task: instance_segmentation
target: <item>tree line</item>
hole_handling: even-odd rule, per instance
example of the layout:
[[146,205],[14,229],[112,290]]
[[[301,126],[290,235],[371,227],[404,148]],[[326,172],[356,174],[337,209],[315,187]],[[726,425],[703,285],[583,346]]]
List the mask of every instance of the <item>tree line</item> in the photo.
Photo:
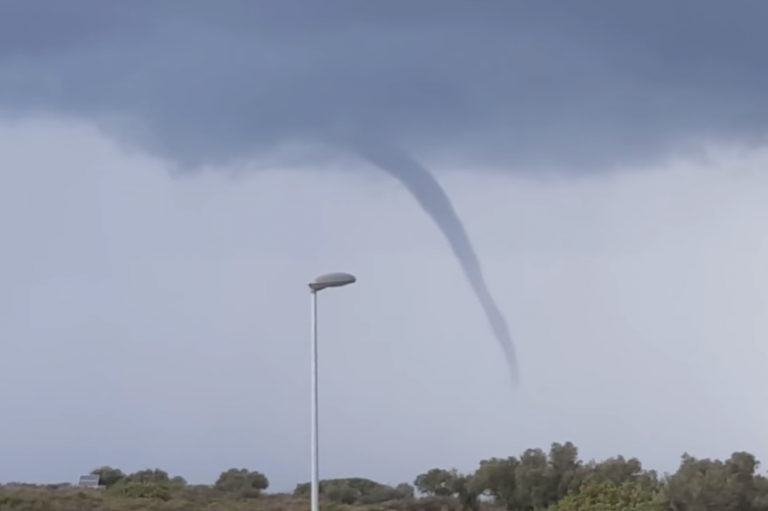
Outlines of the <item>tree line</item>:
[[[567,442],[551,444],[550,450],[528,449],[518,456],[482,460],[474,472],[462,473],[452,469],[434,468],[418,475],[412,482],[389,485],[358,477],[321,480],[320,487],[323,511],[343,510],[353,507],[381,511],[477,511],[482,510],[537,511],[547,509],[555,511],[768,511],[768,478],[759,472],[759,462],[751,453],[735,452],[726,460],[703,459],[684,454],[676,471],[667,475],[644,468],[638,459],[619,456],[600,461],[581,461],[576,445]],[[291,510],[306,508],[310,483],[299,483],[291,494],[268,494],[269,480],[264,473],[243,468],[224,470],[213,485],[189,485],[181,476],[171,476],[161,469],[148,469],[128,474],[119,469],[105,466],[93,470],[104,492],[58,487],[7,486],[0,488],[0,511],[48,510],[53,511],[112,509],[182,509],[191,511],[224,505],[229,509]],[[130,502],[142,501],[139,507]]]
[[[99,485],[113,493],[128,497],[149,498],[155,498],[165,500],[172,498],[175,492],[196,487],[189,487],[185,479],[180,476],[171,477],[166,471],[159,469],[146,469],[130,474],[126,474],[120,469],[105,466],[93,470],[90,474],[99,476]],[[259,497],[269,486],[269,480],[263,473],[242,468],[233,468],[221,473],[216,481],[210,489],[217,492],[245,499]],[[206,487],[203,485],[197,485],[198,490]]]

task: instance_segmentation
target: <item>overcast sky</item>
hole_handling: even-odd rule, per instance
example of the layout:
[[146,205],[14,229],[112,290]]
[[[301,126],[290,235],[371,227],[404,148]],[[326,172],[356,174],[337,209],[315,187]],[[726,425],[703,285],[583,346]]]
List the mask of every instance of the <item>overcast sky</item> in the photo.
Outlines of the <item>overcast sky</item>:
[[[323,271],[353,271],[360,283],[320,295],[322,477],[363,476],[395,484],[435,466],[472,470],[480,459],[571,439],[586,457],[637,456],[651,468],[673,470],[681,453],[720,457],[745,449],[768,461],[768,415],[760,404],[768,360],[768,179],[764,144],[768,110],[764,2],[647,2],[609,8],[607,2],[551,3],[532,9],[521,2],[393,2],[386,5],[334,1],[287,11],[285,2],[136,2],[106,9],[104,2],[72,0],[61,13],[51,4],[0,0],[0,407],[0,481],[62,481],[106,463],[127,470],[158,466],[195,482],[210,482],[227,467],[244,466],[265,472],[279,491],[309,477],[309,280]],[[431,166],[453,200],[484,266],[487,282],[510,326],[520,362],[520,387],[511,390],[503,355],[445,239],[404,188],[354,157],[359,136],[409,151]]]

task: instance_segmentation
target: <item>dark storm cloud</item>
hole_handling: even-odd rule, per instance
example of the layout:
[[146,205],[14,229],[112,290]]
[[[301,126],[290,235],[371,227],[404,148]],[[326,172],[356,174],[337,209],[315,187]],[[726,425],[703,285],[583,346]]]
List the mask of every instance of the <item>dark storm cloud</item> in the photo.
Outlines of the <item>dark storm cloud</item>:
[[605,2],[439,1],[258,1],[254,0],[105,2],[99,1],[36,2],[0,0],[0,110],[10,114],[49,110],[108,123],[152,151],[182,162],[194,163],[257,155],[284,144],[321,142],[344,146],[362,131],[434,162],[511,168],[551,166],[574,172],[659,156],[698,141],[733,141],[762,136],[768,122],[768,3],[762,0]]

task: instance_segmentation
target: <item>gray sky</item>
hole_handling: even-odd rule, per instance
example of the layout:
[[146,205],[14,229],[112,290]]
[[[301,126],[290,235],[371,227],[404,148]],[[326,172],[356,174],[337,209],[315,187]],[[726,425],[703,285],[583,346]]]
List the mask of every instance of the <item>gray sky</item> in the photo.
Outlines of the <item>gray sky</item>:
[[[635,454],[653,468],[673,469],[682,451],[721,457],[741,448],[768,460],[767,416],[756,403],[765,382],[768,282],[766,151],[761,148],[768,104],[761,24],[768,12],[763,2],[681,2],[674,13],[651,1],[625,12],[588,2],[529,10],[521,4],[393,3],[385,10],[341,2],[289,12],[275,2],[190,3],[186,8],[153,13],[146,1],[123,13],[78,0],[43,27],[34,3],[0,0],[0,343],[0,458],[0,480],[64,481],[103,463],[129,470],[158,466],[201,483],[234,465],[264,470],[279,490],[308,479],[308,278],[329,270],[356,272],[359,285],[321,295],[322,476],[361,475],[395,484],[436,465],[471,470],[479,459],[572,439],[586,458]],[[406,148],[432,164],[464,220],[517,344],[522,386],[510,391],[504,361],[467,283],[437,229],[400,186],[347,156],[358,131]],[[178,164],[205,164],[205,172],[179,173]],[[309,166],[306,155],[330,157]],[[560,175],[536,180],[549,167]]]

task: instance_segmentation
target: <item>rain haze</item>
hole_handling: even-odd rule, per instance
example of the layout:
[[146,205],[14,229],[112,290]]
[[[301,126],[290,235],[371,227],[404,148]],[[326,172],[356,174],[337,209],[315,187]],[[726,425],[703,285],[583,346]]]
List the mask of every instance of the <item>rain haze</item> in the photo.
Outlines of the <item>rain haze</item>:
[[[105,463],[128,471],[157,466],[195,482],[211,482],[225,468],[244,466],[267,473],[273,490],[289,490],[309,476],[309,279],[331,270],[355,273],[358,284],[320,294],[321,477],[359,476],[395,484],[435,466],[472,470],[479,460],[570,439],[585,459],[637,455],[649,469],[673,470],[682,452],[721,457],[745,449],[768,461],[768,417],[760,403],[768,358],[768,147],[767,3],[762,1],[528,2],[195,1],[133,2],[0,0],[0,403],[0,481],[63,482]],[[519,385],[511,388],[508,376],[519,369]]]

